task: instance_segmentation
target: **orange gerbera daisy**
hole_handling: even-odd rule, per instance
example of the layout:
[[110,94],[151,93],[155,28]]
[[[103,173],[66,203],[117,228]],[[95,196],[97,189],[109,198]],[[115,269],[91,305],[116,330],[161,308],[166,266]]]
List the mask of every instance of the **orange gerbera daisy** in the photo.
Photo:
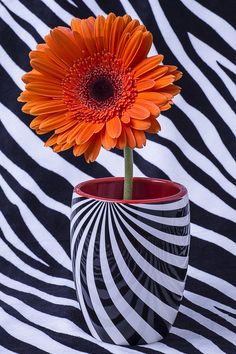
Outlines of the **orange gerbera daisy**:
[[172,84],[183,75],[178,71],[176,66],[162,65],[163,55],[157,55],[146,58],[152,44],[152,34],[137,20],[132,20],[130,16],[117,17],[111,12],[106,18],[102,16],[92,17],[82,20],[77,18],[72,20],[71,28],[59,27],[52,30],[45,38],[45,43],[37,46],[36,50],[30,52],[30,62],[33,69],[22,78],[26,85],[26,89],[17,100],[27,103],[22,108],[23,112],[36,116],[29,126],[39,134],[43,134],[53,131],[53,135],[46,141],[45,146],[52,146],[56,153],[73,147],[74,156],[84,155],[87,162],[94,161],[98,156],[101,146],[108,150],[112,148],[124,149],[125,147],[140,148],[144,146],[146,142],[145,132],[156,133],[161,129],[156,119],[162,111],[170,108],[173,96],[180,92],[180,87]]

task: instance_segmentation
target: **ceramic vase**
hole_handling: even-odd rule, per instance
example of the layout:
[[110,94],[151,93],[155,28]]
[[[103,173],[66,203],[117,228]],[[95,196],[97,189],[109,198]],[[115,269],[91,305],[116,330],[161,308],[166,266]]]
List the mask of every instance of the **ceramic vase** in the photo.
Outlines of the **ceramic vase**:
[[134,178],[133,200],[122,200],[123,188],[123,177],[96,179],[82,183],[75,187],[72,198],[71,217],[71,253],[73,273],[77,295],[81,310],[91,335],[99,340],[120,345],[133,345],[151,343],[158,341],[167,336],[176,318],[184,290],[187,270],[190,239],[190,216],[188,194],[186,188],[180,184],[166,180],[151,178]]

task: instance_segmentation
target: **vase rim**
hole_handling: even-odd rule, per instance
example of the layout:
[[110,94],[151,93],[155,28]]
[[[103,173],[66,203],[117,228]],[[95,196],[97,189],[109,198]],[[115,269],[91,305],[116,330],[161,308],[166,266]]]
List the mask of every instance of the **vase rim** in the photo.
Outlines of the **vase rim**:
[[89,186],[96,184],[109,183],[123,181],[125,177],[105,177],[101,178],[97,178],[89,180],[82,182],[75,186],[74,192],[80,196],[92,199],[100,200],[110,202],[122,203],[127,204],[135,204],[156,203],[160,203],[167,202],[176,201],[185,197],[188,193],[186,187],[176,182],[164,179],[144,177],[134,177],[133,179],[135,184],[136,181],[150,184],[154,184],[158,183],[164,185],[168,188],[171,187],[178,191],[176,193],[163,197],[150,198],[132,199],[128,200],[113,198],[104,197],[86,193],[83,189]]

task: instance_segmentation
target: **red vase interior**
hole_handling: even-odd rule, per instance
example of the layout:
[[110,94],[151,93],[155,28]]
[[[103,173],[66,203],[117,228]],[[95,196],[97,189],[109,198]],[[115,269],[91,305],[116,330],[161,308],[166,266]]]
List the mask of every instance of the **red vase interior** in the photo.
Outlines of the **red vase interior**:
[[133,196],[132,200],[123,200],[123,178],[119,177],[110,177],[108,178],[101,178],[88,181],[82,183],[75,187],[75,192],[82,196],[98,199],[104,200],[115,201],[124,202],[122,203],[132,202],[137,203],[165,201],[174,200],[184,196],[187,192],[184,186],[175,182],[154,178],[142,178],[136,177],[133,181]]

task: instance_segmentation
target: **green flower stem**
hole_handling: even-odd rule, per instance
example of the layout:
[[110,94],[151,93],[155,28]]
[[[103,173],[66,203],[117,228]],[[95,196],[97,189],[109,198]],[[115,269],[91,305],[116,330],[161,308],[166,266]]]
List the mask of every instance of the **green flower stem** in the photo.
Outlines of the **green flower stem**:
[[125,168],[124,187],[123,199],[128,200],[132,199],[133,185],[133,149],[129,148],[130,147],[125,147],[124,150],[124,156]]

